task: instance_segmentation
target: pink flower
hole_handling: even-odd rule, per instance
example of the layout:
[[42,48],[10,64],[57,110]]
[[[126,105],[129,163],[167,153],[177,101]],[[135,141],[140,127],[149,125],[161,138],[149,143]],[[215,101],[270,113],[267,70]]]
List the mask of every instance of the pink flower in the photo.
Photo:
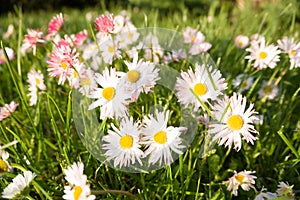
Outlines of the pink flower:
[[205,38],[205,36],[199,31],[190,27],[187,27],[187,28],[183,30],[184,43],[200,43],[204,42]]
[[102,15],[97,18],[96,17],[95,24],[95,28],[101,32],[106,33],[112,33],[114,29],[114,19],[112,14],[107,14],[109,15]]
[[204,52],[206,52],[213,46],[209,43],[207,42],[204,42],[200,43],[196,43],[192,45],[189,51],[190,54],[193,55],[197,55]]
[[54,36],[59,30],[63,24],[64,22],[63,14],[61,13],[57,15],[52,18],[48,25],[48,33],[50,36]]
[[239,35],[235,38],[234,42],[236,47],[242,49],[246,48],[248,46],[249,42],[249,38],[247,36],[243,35]]
[[77,47],[81,46],[88,37],[88,33],[87,30],[84,30],[76,34],[74,39],[73,40],[76,47]]
[[36,47],[37,43],[44,43],[45,41],[46,40],[42,39],[43,32],[37,29],[35,30],[31,29],[27,29],[27,33],[29,34],[26,34],[24,39],[23,42],[21,49],[22,54],[25,54],[26,51],[30,51],[32,48],[33,52],[33,55],[36,55]]
[[[15,59],[14,58],[14,51],[10,48],[6,47],[4,48],[8,56],[9,60]],[[0,64],[5,63],[6,61],[5,55],[3,49],[0,49]]]
[[13,101],[9,104],[6,104],[2,107],[0,107],[0,121],[1,121],[6,118],[12,113],[14,112],[18,105],[18,104]]
[[47,61],[49,74],[52,77],[58,77],[59,79],[58,84],[64,84],[67,78],[71,78],[73,74],[73,67],[75,67],[81,65],[81,64],[78,58],[78,54],[76,53],[76,49],[71,49],[71,47],[69,46],[61,45],[60,47],[56,46],[50,56],[50,59]]

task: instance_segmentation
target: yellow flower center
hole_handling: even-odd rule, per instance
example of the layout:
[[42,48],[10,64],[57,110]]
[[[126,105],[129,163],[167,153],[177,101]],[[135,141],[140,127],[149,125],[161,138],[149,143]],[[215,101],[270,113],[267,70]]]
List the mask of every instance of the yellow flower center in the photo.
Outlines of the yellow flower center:
[[196,38],[194,37],[196,36],[191,36],[191,38],[190,38],[192,42],[194,42]]
[[134,70],[130,70],[127,74],[127,75],[129,82],[134,83],[140,78],[140,75],[138,71]]
[[160,144],[165,144],[167,141],[167,136],[165,131],[158,131],[158,132],[154,134],[154,141]]
[[261,59],[265,59],[267,57],[267,53],[263,51],[259,53],[259,58]]
[[85,84],[83,85],[88,85],[89,87],[90,83],[90,78],[85,78],[83,82]]
[[75,186],[74,188],[74,192],[73,197],[74,195],[74,200],[79,200],[79,198],[82,192],[82,188],[79,186]]
[[239,47],[242,47],[243,46],[243,42],[239,40],[237,44],[238,44]]
[[270,94],[272,90],[272,87],[268,85],[264,88],[264,92],[267,94]]
[[64,70],[65,69],[67,68],[67,63],[63,61],[62,63],[61,61],[61,66]]
[[240,130],[243,126],[244,122],[241,116],[237,115],[233,115],[229,117],[227,121],[227,123],[230,129],[233,130]]
[[77,78],[78,73],[75,71],[74,72],[73,77],[76,78]]
[[242,88],[246,88],[248,85],[246,81],[245,81],[241,83],[240,87]]
[[115,94],[115,89],[112,87],[108,87],[104,89],[103,88],[102,95],[106,100],[112,100]]
[[5,57],[3,53],[0,58],[0,60],[5,60]]
[[148,42],[147,45],[150,49],[152,46],[152,42]]
[[207,90],[207,89],[206,85],[201,83],[197,83],[194,87],[194,92],[198,95],[202,96],[202,95],[206,94]]
[[235,175],[235,179],[241,183],[242,183],[244,179],[244,175],[240,174],[239,173],[236,177]]
[[129,148],[131,148],[133,144],[133,138],[131,136],[127,135],[121,137],[119,142],[121,147],[124,149]]
[[114,47],[112,46],[108,46],[108,52],[110,53],[114,53]]
[[128,38],[131,38],[129,39],[133,38],[133,33],[131,31],[129,34],[128,32],[128,36],[127,34]]
[[3,161],[0,157],[0,172],[3,171],[7,171],[8,170],[8,166],[7,165],[4,161],[4,159]]
[[291,50],[291,55],[294,56],[296,55],[296,51],[294,50],[295,49]]
[[39,80],[41,79],[36,78],[35,80],[37,85],[39,85],[41,81]]

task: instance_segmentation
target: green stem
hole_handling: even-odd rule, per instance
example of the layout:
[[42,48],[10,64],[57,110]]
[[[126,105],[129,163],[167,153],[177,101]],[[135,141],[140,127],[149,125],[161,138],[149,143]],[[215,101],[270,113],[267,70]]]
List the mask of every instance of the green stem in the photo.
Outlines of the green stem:
[[288,139],[283,133],[282,130],[284,128],[281,128],[278,132],[279,135],[289,148],[292,152],[297,158],[298,160],[300,157],[300,156],[296,150]]

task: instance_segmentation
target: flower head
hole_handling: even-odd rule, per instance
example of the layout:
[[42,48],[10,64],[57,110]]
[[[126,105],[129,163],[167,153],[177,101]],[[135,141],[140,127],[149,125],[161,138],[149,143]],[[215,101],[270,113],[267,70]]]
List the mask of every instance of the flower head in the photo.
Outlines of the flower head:
[[103,140],[108,143],[103,144],[102,149],[106,150],[105,155],[108,157],[107,160],[114,160],[114,167],[118,166],[121,168],[122,166],[127,167],[135,163],[136,159],[142,166],[141,158],[144,154],[142,150],[140,150],[141,147],[139,143],[140,130],[140,126],[138,122],[134,124],[132,116],[131,118],[126,117],[121,120],[119,129],[112,124],[112,130],[107,131],[109,134],[103,137]]
[[9,155],[9,153],[4,150],[1,150],[0,148],[0,175],[3,172],[10,171],[12,169],[8,161]]
[[53,36],[57,34],[57,33],[60,29],[64,22],[63,14],[61,13],[58,14],[51,19],[48,25],[48,34],[49,36]]
[[183,154],[183,149],[187,147],[182,144],[182,140],[180,137],[181,133],[187,129],[184,127],[179,127],[167,126],[169,115],[169,111],[161,112],[157,110],[155,112],[156,118],[151,114],[148,116],[144,117],[144,122],[142,122],[146,125],[142,128],[142,133],[143,137],[141,139],[141,143],[146,145],[145,157],[146,156],[150,155],[149,160],[149,164],[154,164],[159,162],[159,166],[160,165],[164,164],[169,165],[173,162],[173,157],[174,153],[179,154]]
[[44,91],[45,89],[46,91],[46,87],[44,83],[44,77],[40,70],[36,71],[33,68],[27,75],[28,79],[27,81],[29,84],[29,89],[30,93],[26,96],[29,96],[30,98],[30,106],[36,105],[37,101],[37,94],[38,90]]
[[277,63],[280,59],[279,55],[281,51],[277,48],[279,47],[272,45],[274,44],[268,45],[266,44],[265,39],[264,37],[260,39],[251,41],[251,44],[250,48],[247,48],[246,51],[250,52],[250,55],[248,55],[244,58],[249,59],[250,62],[254,60],[253,66],[258,69],[263,69],[268,67],[274,69]]
[[194,105],[194,110],[196,110],[203,105],[198,101],[198,98],[203,102],[215,101],[222,93],[227,87],[227,82],[226,84],[224,77],[223,79],[219,70],[213,68],[212,66],[200,65],[196,63],[195,68],[195,73],[190,66],[187,72],[181,72],[181,77],[177,77],[175,88],[177,97],[179,102],[186,106],[190,104]]
[[1,121],[11,115],[11,113],[13,113],[17,107],[19,105],[13,101],[9,104],[6,104],[2,107],[0,107],[0,121]]
[[74,162],[72,165],[67,167],[64,171],[65,175],[65,179],[67,180],[70,185],[64,187],[64,192],[63,199],[70,200],[94,200],[96,197],[93,195],[91,195],[90,186],[87,182],[87,176],[83,173],[84,167],[83,163],[79,162],[77,163]]
[[286,183],[281,181],[280,183],[279,181],[278,188],[276,191],[276,192],[278,195],[279,196],[284,196],[286,197],[285,200],[292,200],[296,199],[294,197],[294,193],[292,189],[293,186],[288,186],[290,185]]
[[277,41],[278,45],[278,46],[283,52],[288,54],[290,59],[290,69],[296,68],[300,67],[300,42],[296,43],[294,39],[294,38],[283,37],[283,39]]
[[[4,48],[9,60],[15,59],[14,58],[14,51],[10,48],[6,47]],[[5,63],[6,61],[5,55],[3,49],[0,49],[0,64]]]
[[254,144],[254,141],[259,139],[251,134],[258,134],[253,125],[254,121],[259,119],[255,116],[256,112],[253,108],[255,106],[251,103],[247,110],[246,107],[246,98],[239,94],[233,93],[233,97],[218,101],[214,108],[213,112],[218,122],[212,122],[209,126],[208,133],[214,134],[213,140],[218,140],[219,145],[225,144],[225,147],[231,147],[234,143],[234,149],[238,152],[241,148],[242,143],[240,139],[244,139],[248,143]]
[[250,77],[246,74],[241,74],[237,76],[235,80],[234,80],[232,84],[233,84],[233,86],[237,87],[239,92],[242,92],[249,89],[252,85],[253,83],[253,79],[255,78],[251,77]]
[[73,41],[76,47],[80,47],[87,39],[88,37],[88,33],[86,29],[82,31],[81,31],[74,36]]
[[247,47],[249,43],[249,38],[247,36],[243,35],[239,35],[235,38],[234,43],[237,48],[243,49]]
[[96,18],[95,23],[95,28],[99,31],[103,33],[104,33],[108,34],[113,32],[114,28],[114,18],[112,14],[107,14],[109,15],[102,15]]
[[43,43],[46,41],[42,38],[43,34],[44,33],[39,30],[27,29],[27,34],[26,34],[22,44],[21,49],[22,54],[25,54],[25,52],[30,51],[32,48],[33,52],[33,55],[36,55],[36,47],[38,43]]
[[95,75],[96,81],[102,88],[97,88],[87,97],[98,99],[89,106],[89,110],[93,109],[100,106],[101,108],[100,115],[100,119],[118,117],[124,117],[127,113],[127,106],[129,103],[128,99],[130,98],[130,94],[125,91],[123,87],[119,83],[120,77],[124,74],[117,72],[115,68],[110,69],[106,68],[103,70],[103,74],[96,73]]
[[240,185],[242,189],[246,191],[249,191],[252,186],[253,188],[253,184],[255,184],[255,180],[257,177],[251,174],[255,173],[255,171],[247,171],[245,170],[238,173],[235,171],[234,170],[234,175],[227,181],[224,183],[228,183],[227,191],[232,191],[232,194],[236,196],[238,195],[238,189]]
[[12,183],[11,183],[5,188],[4,189],[2,193],[2,198],[6,198],[11,199],[15,197],[23,191],[30,183],[35,177],[36,175],[30,171],[26,171],[25,173],[24,171],[24,175],[20,174],[19,174],[14,178]]
[[266,188],[262,188],[262,189],[259,194],[257,194],[254,200],[260,200],[273,199],[277,197],[277,194],[276,193],[266,192],[264,192],[268,190]]
[[270,100],[272,100],[276,98],[278,96],[279,90],[278,86],[276,86],[275,87],[274,82],[273,80],[270,84],[268,81],[263,81],[261,89],[258,92],[258,94],[260,99],[267,98]]

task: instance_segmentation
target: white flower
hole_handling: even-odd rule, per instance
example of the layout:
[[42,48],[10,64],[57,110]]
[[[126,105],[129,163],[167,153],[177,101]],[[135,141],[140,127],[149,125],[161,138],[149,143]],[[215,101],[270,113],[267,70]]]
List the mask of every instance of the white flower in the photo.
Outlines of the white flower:
[[138,49],[144,49],[145,55],[144,53],[144,58],[147,60],[157,64],[158,63],[160,62],[160,59],[163,55],[163,50],[160,45],[157,37],[153,35],[150,33],[144,38],[143,42],[142,42],[138,45]]
[[114,167],[117,167],[119,165],[120,169],[122,166],[127,167],[135,163],[136,159],[141,166],[142,164],[141,158],[144,154],[142,150],[140,150],[139,138],[140,132],[139,127],[139,123],[134,123],[132,117],[128,118],[126,117],[121,120],[119,129],[114,126],[115,125],[111,123],[113,130],[108,130],[109,134],[103,137],[103,141],[108,142],[101,147],[106,150],[105,155],[108,157],[107,160],[114,160]]
[[91,195],[90,187],[87,183],[87,176],[83,173],[84,167],[83,163],[80,162],[76,163],[74,162],[72,165],[67,167],[68,168],[64,170],[65,176],[66,174],[65,179],[69,182],[70,186],[64,186],[64,192],[63,199],[70,200],[94,200],[96,197],[93,195]]
[[254,183],[255,185],[255,180],[257,177],[251,174],[255,173],[255,171],[248,171],[244,170],[244,171],[238,173],[235,171],[234,170],[234,174],[228,181],[224,182],[229,184],[228,185],[227,190],[230,191],[232,190],[232,194],[236,196],[238,195],[238,187],[241,186],[243,190],[248,191],[249,191],[251,186],[252,188]]
[[155,85],[157,80],[159,80],[158,74],[159,70],[155,68],[154,64],[149,62],[149,61],[145,62],[141,59],[142,60],[138,60],[138,53],[135,53],[133,60],[133,62],[129,62],[125,61],[124,62],[127,66],[129,71],[123,77],[121,81],[121,85],[125,85],[124,86],[128,91],[131,95],[132,101],[135,101],[138,97],[141,92],[147,93],[151,91],[151,90]]
[[278,96],[279,90],[278,86],[276,86],[275,87],[274,82],[273,80],[270,85],[268,82],[269,81],[264,81],[261,88],[258,92],[259,96],[260,99],[267,98],[270,100],[273,100],[274,99]]
[[211,66],[200,65],[196,63],[195,68],[195,73],[190,66],[187,72],[181,72],[181,77],[177,77],[175,88],[177,97],[179,102],[186,106],[190,104],[194,105],[194,109],[195,111],[202,106],[198,99],[197,99],[195,95],[203,102],[209,103],[209,100],[213,101],[218,99],[218,98],[227,87],[227,82],[226,84],[224,77],[223,79],[219,70],[215,69]]
[[149,160],[149,164],[156,164],[159,160],[159,165],[165,164],[170,165],[173,161],[172,153],[174,152],[177,154],[183,154],[182,148],[183,149],[187,147],[182,144],[182,140],[180,137],[181,133],[187,129],[184,127],[179,127],[167,126],[169,111],[163,112],[158,112],[156,109],[156,118],[154,118],[152,114],[144,118],[144,122],[145,126],[142,130],[142,134],[141,143],[146,145],[147,148],[145,152],[145,156],[150,155]]
[[265,38],[263,37],[257,41],[255,40],[252,41],[251,44],[250,48],[247,48],[246,51],[250,52],[250,55],[246,55],[245,59],[249,59],[250,63],[251,61],[255,61],[254,62],[253,66],[258,69],[261,69],[269,67],[270,68],[275,68],[278,61],[280,61],[280,56],[279,58],[280,51],[277,46],[272,45],[274,44],[268,45],[266,45]]
[[102,88],[97,88],[87,97],[94,98],[98,99],[89,106],[89,110],[93,109],[100,106],[101,108],[100,115],[100,119],[117,117],[121,117],[127,115],[127,106],[129,103],[128,99],[130,98],[130,94],[125,91],[123,87],[119,83],[120,78],[123,74],[117,72],[115,68],[110,69],[106,68],[103,71],[103,75],[96,73],[95,76],[97,82]]
[[30,172],[32,171],[27,171],[25,172],[24,173],[24,177],[22,174],[18,174],[13,180],[13,182],[8,185],[3,191],[2,194],[2,198],[6,198],[10,199],[15,197],[17,195],[21,193],[30,183],[36,176],[35,173]]
[[292,189],[293,186],[289,186],[289,184],[285,183],[281,181],[280,183],[279,181],[278,188],[276,191],[278,195],[278,196],[282,196],[287,197],[283,199],[287,200],[292,200],[296,199],[294,197],[294,193]]
[[247,36],[243,35],[239,35],[235,38],[234,43],[237,48],[243,49],[247,47],[249,43],[249,38]]
[[258,194],[256,196],[254,200],[260,200],[273,199],[277,197],[277,194],[275,193],[267,192],[263,192],[268,190],[266,188],[262,188],[261,192]]
[[238,87],[238,92],[242,92],[249,89],[253,84],[253,80],[254,78],[250,76],[250,77],[246,74],[241,74],[237,76],[235,80],[234,80],[232,84],[234,85],[232,86]]
[[46,87],[44,83],[44,77],[40,70],[37,71],[33,69],[27,74],[28,79],[27,81],[29,84],[29,89],[30,93],[26,95],[30,97],[30,106],[36,105],[37,101],[37,97],[38,91],[39,90],[43,91],[46,90]]
[[116,42],[117,42],[120,49],[126,48],[127,46],[128,45],[133,44],[131,43],[136,42],[139,36],[139,34],[137,30],[135,29],[131,29],[120,33],[116,36]]
[[118,50],[118,45],[119,44],[115,43],[111,38],[105,41],[106,42],[101,43],[99,48],[102,53],[102,57],[105,63],[109,64],[111,65],[114,58],[120,58],[121,54],[120,50]]
[[4,150],[3,149],[2,151],[0,147],[0,175],[3,172],[10,171],[12,169],[8,161],[9,155],[9,153]]
[[259,139],[251,134],[258,134],[253,125],[254,121],[259,119],[253,114],[257,114],[253,108],[255,106],[251,103],[247,110],[246,107],[246,98],[239,94],[233,93],[233,95],[230,99],[226,99],[219,101],[214,107],[213,113],[218,121],[219,122],[212,122],[209,126],[208,133],[214,134],[213,140],[218,140],[219,145],[225,144],[225,147],[231,148],[232,144],[234,144],[234,149],[238,152],[241,148],[242,143],[240,139],[244,139],[248,143],[254,144],[254,141]]
[[283,52],[288,54],[290,59],[290,69],[296,68],[300,67],[300,42],[298,43],[295,42],[294,38],[283,37],[283,39],[277,41],[278,45],[279,48],[283,50]]
[[92,93],[97,87],[97,83],[95,79],[95,75],[94,71],[90,68],[86,69],[84,74],[80,77],[80,85],[79,92],[80,92],[84,95],[88,95]]

